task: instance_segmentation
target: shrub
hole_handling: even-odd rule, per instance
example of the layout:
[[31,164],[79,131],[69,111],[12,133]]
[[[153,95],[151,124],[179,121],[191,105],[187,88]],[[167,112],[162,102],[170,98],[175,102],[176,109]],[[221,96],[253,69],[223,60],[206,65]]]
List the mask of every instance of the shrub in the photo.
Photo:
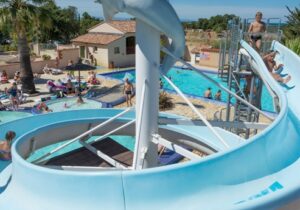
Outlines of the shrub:
[[43,60],[46,61],[51,59],[51,56],[45,54],[43,55],[42,56]]
[[300,56],[300,39],[298,36],[298,38],[287,40],[286,39],[286,43],[285,43],[287,47],[293,51]]
[[174,103],[172,101],[171,96],[170,98],[166,92],[161,92],[159,96],[159,108],[162,110],[170,109],[174,107]]

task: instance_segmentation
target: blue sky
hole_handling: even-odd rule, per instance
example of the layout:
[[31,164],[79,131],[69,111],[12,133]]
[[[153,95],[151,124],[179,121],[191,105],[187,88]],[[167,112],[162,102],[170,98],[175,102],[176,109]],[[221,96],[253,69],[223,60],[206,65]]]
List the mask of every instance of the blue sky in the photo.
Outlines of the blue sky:
[[[224,14],[226,13],[235,14],[245,18],[253,17],[257,10],[262,11],[266,18],[278,17],[284,19],[284,16],[288,14],[286,7],[286,5],[292,8],[296,7],[300,7],[300,1],[298,0],[235,0],[169,0],[174,7],[178,14],[181,19],[197,19],[201,17],[208,17],[219,14]],[[95,4],[93,0],[56,0],[56,2],[59,6],[66,7],[70,5],[72,6],[76,6],[81,13],[86,11],[92,15],[98,17],[102,17],[102,8],[99,4]],[[118,17],[125,16],[122,15]]]

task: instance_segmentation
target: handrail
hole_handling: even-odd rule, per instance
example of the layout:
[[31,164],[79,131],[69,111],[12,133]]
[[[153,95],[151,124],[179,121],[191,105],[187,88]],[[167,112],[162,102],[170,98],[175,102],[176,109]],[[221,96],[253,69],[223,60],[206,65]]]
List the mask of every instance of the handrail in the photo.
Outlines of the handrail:
[[231,73],[233,78],[236,84],[239,89],[239,91],[242,95],[245,99],[246,97],[239,84],[234,74],[233,73],[232,71]]
[[164,78],[175,90],[184,100],[197,115],[205,124],[212,132],[221,142],[226,148],[229,148],[229,145],[227,143],[217,132],[203,115],[199,112],[198,111],[194,105],[190,102],[176,85],[166,76],[162,73],[161,73]]
[[94,140],[88,143],[90,146],[90,144],[95,142],[100,141],[111,135],[116,132],[122,129],[127,127],[132,124],[136,122],[136,119],[135,119],[133,120],[132,120],[123,125],[122,125],[115,129],[109,132]]
[[144,108],[144,101],[146,90],[146,81],[145,79],[144,84],[142,90],[142,94],[141,103],[139,108],[139,112],[138,119],[136,125],[137,123],[137,134],[136,138],[134,154],[132,167],[135,171],[138,167],[138,152],[140,139],[141,131],[141,127],[142,115]]
[[131,108],[128,108],[113,117],[107,120],[91,129],[76,137],[62,145],[54,149],[37,159],[31,162],[34,163],[39,163],[46,158],[58,151],[59,151],[69,145],[73,143],[90,134],[96,130],[102,127],[103,127],[121,116],[131,111]]
[[175,59],[189,67],[189,68],[194,70],[205,78],[213,83],[218,87],[224,91],[231,95],[246,105],[250,107],[254,110],[258,112],[267,118],[272,121],[275,119],[253,105],[239,96],[222,85],[211,78],[201,71],[190,64],[186,62],[182,59],[175,56],[167,49],[164,47],[162,47],[162,51]]

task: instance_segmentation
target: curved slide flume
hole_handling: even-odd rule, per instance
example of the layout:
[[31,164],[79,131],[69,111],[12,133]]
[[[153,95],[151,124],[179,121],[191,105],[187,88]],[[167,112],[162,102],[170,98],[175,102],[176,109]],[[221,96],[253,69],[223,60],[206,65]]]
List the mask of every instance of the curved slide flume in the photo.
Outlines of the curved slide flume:
[[[123,179],[126,204],[127,209],[183,209],[223,209],[264,209],[296,209],[292,206],[300,195],[300,182],[299,178],[300,172],[300,144],[299,123],[300,115],[295,115],[300,108],[289,99],[297,100],[296,93],[300,91],[300,87],[295,86],[294,89],[288,90],[281,86],[272,78],[259,54],[242,40],[241,45],[252,57],[260,74],[276,93],[279,99],[280,112],[277,118],[267,129],[250,139],[243,145],[230,151],[218,153],[198,162],[193,162],[183,165],[171,166],[161,169],[153,169],[140,172],[123,172]],[[289,50],[276,42],[273,47],[284,57],[285,71],[293,77],[295,83],[297,83],[297,69],[290,69],[291,66],[300,66],[300,58],[296,56]]]

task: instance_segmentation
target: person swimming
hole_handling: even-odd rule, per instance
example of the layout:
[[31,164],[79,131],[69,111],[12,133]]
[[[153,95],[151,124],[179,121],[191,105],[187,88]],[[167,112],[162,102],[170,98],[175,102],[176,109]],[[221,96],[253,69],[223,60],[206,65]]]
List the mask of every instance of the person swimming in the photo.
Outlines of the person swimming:
[[204,97],[210,99],[212,99],[212,92],[210,86],[204,93]]

